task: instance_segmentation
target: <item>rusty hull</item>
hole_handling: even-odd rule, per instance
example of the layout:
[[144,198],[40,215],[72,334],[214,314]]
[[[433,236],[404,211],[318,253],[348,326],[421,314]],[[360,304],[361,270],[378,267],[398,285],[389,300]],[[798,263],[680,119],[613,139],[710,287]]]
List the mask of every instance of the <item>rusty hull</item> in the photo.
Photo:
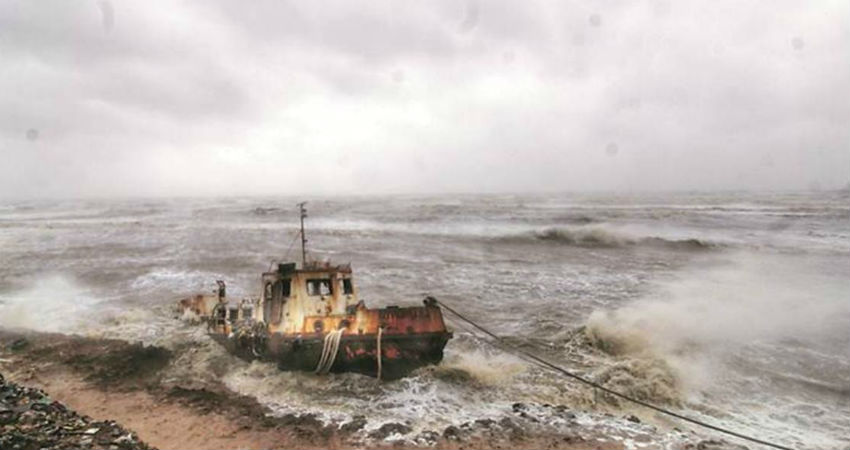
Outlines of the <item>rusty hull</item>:
[[[441,310],[435,299],[427,297],[423,306],[370,309],[358,298],[358,290],[352,279],[350,266],[310,265],[305,269],[296,269],[294,263],[278,264],[278,271],[262,273],[262,295],[256,299],[244,299],[237,304],[230,304],[226,297],[225,282],[219,281],[218,295],[197,295],[183,299],[177,305],[186,319],[206,319],[209,333],[214,339],[240,358],[274,362],[283,370],[316,370],[323,353],[329,333],[343,331],[327,341],[338,350],[331,361],[323,361],[322,370],[337,372],[351,371],[376,376],[379,360],[382,365],[381,376],[388,379],[400,377],[423,365],[440,363],[443,356],[443,349],[453,334],[446,329]],[[378,336],[382,341],[379,354]]]
[[382,379],[397,379],[422,366],[439,363],[443,356],[443,349],[452,335],[445,327],[440,309],[433,304],[422,307],[414,307],[374,309],[360,308],[353,314],[326,316],[310,316],[305,321],[303,332],[295,334],[285,333],[258,334],[254,333],[214,333],[213,337],[230,351],[243,359],[250,360],[258,359],[276,363],[281,370],[315,370],[321,357],[325,336],[329,330],[344,329],[340,342],[340,348],[330,372],[355,372],[376,377],[378,364],[378,328],[382,326],[381,345]]
[[312,316],[305,317],[300,333],[306,335],[327,330],[345,329],[344,334],[376,334],[379,327],[383,329],[384,336],[399,334],[409,334],[445,332],[446,328],[439,308],[433,307],[391,307],[380,309],[370,309],[359,306],[354,314],[346,315]]

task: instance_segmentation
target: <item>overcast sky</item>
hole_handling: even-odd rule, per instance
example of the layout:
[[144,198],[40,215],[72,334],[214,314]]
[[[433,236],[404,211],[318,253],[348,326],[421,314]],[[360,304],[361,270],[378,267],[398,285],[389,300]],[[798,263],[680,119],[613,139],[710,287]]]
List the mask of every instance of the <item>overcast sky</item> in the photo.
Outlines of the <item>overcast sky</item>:
[[458,192],[838,188],[850,183],[850,1],[753,1],[415,1],[131,1],[3,0],[0,4],[0,197],[31,197]]

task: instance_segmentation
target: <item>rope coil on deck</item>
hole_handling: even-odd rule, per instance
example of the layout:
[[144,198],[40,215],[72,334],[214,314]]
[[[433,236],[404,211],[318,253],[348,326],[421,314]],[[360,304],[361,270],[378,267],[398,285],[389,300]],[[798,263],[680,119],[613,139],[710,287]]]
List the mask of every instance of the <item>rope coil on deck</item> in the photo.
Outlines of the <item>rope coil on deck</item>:
[[789,447],[770,442],[718,426],[707,423],[700,420],[683,415],[616,391],[575,373],[571,372],[532,353],[507,343],[497,335],[456,311],[441,301],[435,299],[436,303],[458,318],[494,339],[502,347],[526,357],[544,367],[604,392],[663,414],[674,417],[686,422],[751,442],[782,450],[793,450]]
[[337,356],[342,335],[345,330],[346,329],[343,328],[331,331],[325,335],[323,343],[323,348],[321,357],[315,371],[316,374],[324,374],[328,373],[334,363]]

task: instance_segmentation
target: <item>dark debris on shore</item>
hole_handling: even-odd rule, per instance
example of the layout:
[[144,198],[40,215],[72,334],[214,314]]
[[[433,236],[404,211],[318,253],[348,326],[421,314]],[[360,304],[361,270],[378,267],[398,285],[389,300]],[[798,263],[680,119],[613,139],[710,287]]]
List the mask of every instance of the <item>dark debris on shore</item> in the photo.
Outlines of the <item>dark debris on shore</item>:
[[0,373],[0,448],[11,450],[67,449],[147,450],[152,448],[143,442],[132,432],[122,427],[113,421],[94,421],[90,417],[77,414],[58,401],[54,401],[43,391],[9,382]]

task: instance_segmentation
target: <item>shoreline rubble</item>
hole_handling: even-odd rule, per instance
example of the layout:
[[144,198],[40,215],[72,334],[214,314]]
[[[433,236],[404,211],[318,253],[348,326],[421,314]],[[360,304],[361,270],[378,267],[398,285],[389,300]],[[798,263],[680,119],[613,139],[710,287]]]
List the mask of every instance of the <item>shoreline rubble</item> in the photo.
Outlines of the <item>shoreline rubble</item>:
[[155,450],[154,448],[141,441],[135,433],[110,420],[96,421],[87,416],[78,414],[61,403],[52,399],[42,390],[24,386],[6,380],[0,372],[0,448],[12,450],[48,449],[65,449],[70,448],[116,450]]

